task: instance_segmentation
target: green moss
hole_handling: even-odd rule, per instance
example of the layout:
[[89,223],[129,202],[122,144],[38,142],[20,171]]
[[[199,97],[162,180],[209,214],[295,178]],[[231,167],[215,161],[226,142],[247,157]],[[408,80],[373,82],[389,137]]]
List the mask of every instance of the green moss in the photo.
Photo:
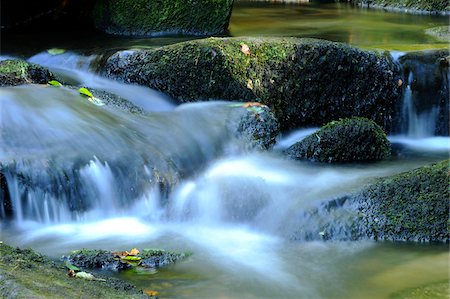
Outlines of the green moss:
[[405,290],[393,294],[388,298],[395,299],[448,299],[450,291],[448,280],[443,282],[435,283]]
[[[450,10],[450,6],[449,1],[445,0],[371,0],[369,4],[399,8],[406,8],[433,12],[446,11]],[[350,0],[350,2],[358,4],[364,2],[362,3],[367,3],[367,0],[360,1],[362,0]]]
[[368,187],[356,196],[360,206],[360,210],[368,236],[375,239],[422,241],[449,241],[448,223],[449,215],[449,159],[442,162],[383,179]]
[[54,75],[46,69],[35,64],[29,63],[23,60],[16,59],[12,60],[8,60],[0,61],[0,86],[10,86],[30,83],[45,84],[50,81],[54,79]]
[[172,33],[213,34],[220,33],[226,30],[228,26],[233,0],[162,0],[158,1],[136,0],[102,0],[98,1],[94,9],[94,19],[97,27],[111,33],[131,35],[149,35],[163,33]]
[[43,256],[28,249],[23,250],[11,247],[4,244],[0,244],[0,297],[3,298],[143,298],[143,294],[136,291],[133,286],[119,280],[108,278],[104,282],[98,281],[89,281],[69,277],[65,268],[62,264],[54,262]]
[[321,162],[344,162],[367,161],[372,161],[384,159],[390,155],[390,144],[382,128],[372,121],[364,118],[354,117],[355,118],[344,119],[328,123],[316,132],[290,147],[287,151],[288,155],[295,159],[306,159]]
[[[259,101],[269,106],[279,120],[283,130],[309,125],[322,125],[334,119],[356,116],[363,116],[374,120],[385,128],[389,128],[399,92],[395,78],[396,66],[387,59],[372,52],[363,51],[343,44],[311,39],[283,38],[248,38],[212,38],[186,42],[161,48],[155,50],[117,53],[108,59],[104,68],[104,73],[109,76],[151,87],[168,94],[180,102],[185,102],[214,99],[220,99],[236,101]],[[250,54],[242,53],[241,48],[244,43],[250,48]]]

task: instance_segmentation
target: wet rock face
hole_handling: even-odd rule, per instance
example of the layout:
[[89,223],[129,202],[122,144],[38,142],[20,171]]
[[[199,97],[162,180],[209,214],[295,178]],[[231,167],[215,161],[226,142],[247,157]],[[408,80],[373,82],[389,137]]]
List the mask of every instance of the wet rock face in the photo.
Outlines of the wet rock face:
[[301,159],[314,161],[331,163],[340,162],[372,161],[384,159],[390,155],[390,144],[382,128],[372,121],[364,118],[353,117],[353,118],[330,122],[319,130],[293,145],[286,150],[288,156],[294,159]]
[[449,136],[449,98],[450,96],[449,89],[450,67],[449,69],[450,52],[447,48],[440,50],[436,50],[416,52],[411,52],[399,58],[399,61],[402,66],[406,83],[404,87],[411,89],[411,94],[414,107],[418,113],[429,113],[434,109],[438,109],[438,120],[435,127],[434,134]]
[[54,79],[54,75],[47,69],[35,64],[29,63],[23,60],[14,59],[16,60],[8,60],[0,61],[0,86],[13,86],[32,83],[39,84],[45,84],[49,81]]
[[311,39],[281,38],[211,38],[182,43],[153,50],[119,52],[111,56],[102,68],[103,74],[110,77],[151,87],[164,92],[180,102],[186,102],[216,99],[239,101],[258,101],[268,106],[280,122],[282,130],[288,130],[303,126],[320,125],[336,119],[353,116],[363,116],[374,120],[388,130],[391,126],[392,117],[399,98],[399,90],[396,75],[399,69],[388,59],[375,53],[361,50],[343,44]]
[[130,35],[145,35],[180,34],[209,35],[223,33],[228,27],[229,21],[234,0],[203,0],[195,1],[173,0],[152,1],[142,0],[98,0],[94,8],[94,21],[97,28],[111,34]]

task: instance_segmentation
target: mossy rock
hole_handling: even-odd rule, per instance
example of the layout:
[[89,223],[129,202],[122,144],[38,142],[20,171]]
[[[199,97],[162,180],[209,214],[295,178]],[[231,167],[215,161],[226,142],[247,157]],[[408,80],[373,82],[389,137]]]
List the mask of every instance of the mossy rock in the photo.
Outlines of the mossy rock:
[[414,288],[412,288],[397,292],[393,294],[388,298],[393,299],[449,299],[450,287],[448,281],[443,281],[445,282],[434,283]]
[[406,9],[415,11],[420,12],[418,11],[431,12],[448,12],[450,9],[450,3],[446,0],[369,0],[352,0],[348,1],[355,4],[372,5],[376,5],[387,8],[391,8]]
[[449,159],[442,162],[386,178],[382,179],[366,188],[352,198],[357,203],[365,234],[372,239],[381,240],[394,240],[427,242],[431,241],[448,242],[449,238]]
[[319,130],[293,145],[287,149],[287,153],[291,158],[298,159],[303,159],[320,162],[329,162],[327,163],[342,162],[373,161],[384,159],[390,155],[390,143],[381,127],[374,122],[366,118],[354,117],[355,118],[344,119],[328,123]]
[[0,86],[13,86],[32,83],[39,84],[45,84],[50,81],[55,79],[53,74],[47,69],[35,64],[26,62],[27,61],[16,59],[8,60],[0,61]]
[[356,116],[363,116],[374,120],[385,128],[389,129],[401,90],[398,87],[396,74],[399,70],[391,60],[378,53],[360,50],[344,44],[314,39],[282,38],[210,38],[181,43],[152,50],[130,51],[122,51],[111,56],[102,68],[103,74],[110,77],[147,86],[161,91],[169,95],[181,103],[214,99],[237,101],[257,101],[269,106],[280,122],[282,131],[309,125],[322,125],[335,119]]
[[108,277],[102,277],[102,281],[93,281],[76,278],[72,278],[67,275],[67,270],[62,263],[55,262],[29,249],[23,249],[16,248],[0,243],[0,297],[3,298],[149,298],[130,284],[120,280]]
[[108,33],[126,35],[145,35],[180,34],[209,35],[223,33],[228,27],[230,17],[234,0],[161,0],[157,1],[139,0],[100,0],[96,2],[93,14],[96,27]]

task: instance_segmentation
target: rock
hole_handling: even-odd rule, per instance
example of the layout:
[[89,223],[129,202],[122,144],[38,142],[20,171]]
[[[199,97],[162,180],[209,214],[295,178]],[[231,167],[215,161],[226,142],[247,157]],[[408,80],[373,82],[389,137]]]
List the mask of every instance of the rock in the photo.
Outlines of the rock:
[[361,219],[364,233],[367,237],[377,240],[392,240],[428,242],[432,241],[449,242],[449,190],[448,186],[449,178],[449,159],[442,162],[382,179],[353,196],[351,200],[357,204]]
[[[118,52],[110,57],[102,67],[102,73],[106,76],[151,87],[166,93],[181,103],[214,99],[238,101],[258,101],[268,106],[280,122],[282,131],[304,126],[320,125],[336,119],[354,116],[363,116],[374,120],[389,131],[400,91],[396,76],[397,66],[388,59],[376,53],[357,49],[344,44],[312,39],[282,38],[210,38],[181,43],[153,50],[127,51]],[[250,54],[244,53],[241,49],[243,45],[247,46]]]
[[23,60],[15,59],[13,60],[8,60],[0,61],[0,86],[13,86],[32,83],[39,84],[45,84],[49,81],[54,80],[54,75],[47,69],[35,64],[29,63]]
[[436,38],[436,39],[440,41],[447,42],[449,39],[450,41],[450,30],[448,26],[440,26],[436,27],[433,27],[425,30],[425,33]]
[[78,267],[86,269],[92,269],[96,268],[100,269],[117,270],[124,270],[130,268],[133,264],[147,268],[160,268],[184,259],[191,254],[185,253],[178,253],[157,249],[144,249],[136,255],[136,262],[132,260],[130,264],[125,260],[118,257],[116,253],[104,250],[93,250],[84,249],[75,251],[67,257],[63,257],[63,259]]
[[364,7],[380,9],[391,11],[408,13],[417,14],[428,14],[449,15],[450,6],[447,0],[429,0],[425,1],[421,0],[345,0],[339,2],[350,2],[354,4],[364,6]]
[[249,150],[268,150],[272,149],[280,132],[280,127],[277,119],[267,106],[256,103],[244,103],[231,106],[237,106],[236,112],[232,113],[228,121],[228,126],[230,131],[239,142],[241,146],[241,148]]
[[29,249],[24,249],[14,248],[0,242],[0,297],[3,298],[147,298],[142,292],[137,290],[134,286],[126,282],[116,279],[108,277],[103,277],[101,281],[89,281],[82,279],[71,278],[67,274],[67,269],[60,263],[52,261],[48,258]]
[[288,148],[286,152],[292,159],[303,159],[320,162],[326,162],[330,163],[341,162],[374,161],[384,159],[390,155],[390,144],[386,136],[381,127],[371,120],[357,117],[330,122],[319,130]]
[[142,0],[98,0],[94,8],[94,21],[97,28],[111,34],[134,35],[188,34],[201,35],[209,35],[223,33],[228,27],[229,21],[234,0],[205,0],[195,1],[173,0],[152,1]]
[[438,121],[436,121],[435,134],[449,136],[449,100],[450,96],[449,89],[449,83],[450,71],[449,67],[450,53],[449,49],[442,49],[440,50],[434,50],[414,52],[410,52],[399,58],[399,61],[402,66],[405,79],[410,78],[412,81],[409,86],[412,92],[412,101],[418,113],[430,113],[434,109],[438,109]]

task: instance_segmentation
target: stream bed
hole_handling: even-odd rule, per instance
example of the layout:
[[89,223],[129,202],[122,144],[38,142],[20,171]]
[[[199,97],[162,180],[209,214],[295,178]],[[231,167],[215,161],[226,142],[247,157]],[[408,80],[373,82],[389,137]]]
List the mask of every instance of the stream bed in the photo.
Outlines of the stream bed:
[[[379,299],[400,298],[405,290],[449,281],[448,244],[430,244],[333,240],[304,241],[300,231],[314,231],[318,223],[302,221],[302,212],[317,207],[320,203],[357,191],[375,179],[399,173],[449,158],[450,138],[434,135],[425,129],[419,137],[408,132],[388,137],[397,149],[395,155],[385,161],[367,164],[324,165],[287,160],[281,151],[297,140],[313,132],[313,128],[304,128],[282,135],[271,153],[248,152],[224,137],[224,124],[217,119],[225,119],[224,102],[176,106],[167,96],[148,88],[120,83],[97,76],[91,67],[100,54],[126,48],[148,48],[178,42],[190,38],[182,37],[156,38],[121,38],[78,33],[70,37],[12,35],[4,38],[1,56],[23,57],[49,68],[75,84],[85,85],[121,95],[149,114],[130,117],[126,113],[89,107],[76,93],[42,86],[32,86],[0,89],[0,129],[9,134],[7,139],[2,134],[0,156],[2,160],[15,160],[23,170],[41,163],[47,167],[49,161],[56,164],[54,177],[58,178],[65,159],[78,159],[87,210],[72,212],[56,198],[27,191],[28,200],[20,203],[23,208],[11,221],[0,222],[0,240],[10,245],[32,248],[55,259],[81,248],[116,250],[129,250],[133,248],[160,248],[194,253],[188,259],[165,268],[150,271],[102,272],[131,282],[139,288],[158,291],[160,298],[249,298],[318,298]],[[440,42],[424,33],[425,29],[448,24],[448,17],[416,16],[358,9],[344,4],[274,4],[237,1],[231,20],[230,34],[234,36],[289,36],[321,38],[348,43],[363,48],[401,51],[447,47],[447,43]],[[167,199],[152,185],[142,185],[143,192],[137,197],[127,184],[148,177],[146,166],[154,160],[170,160],[189,170],[189,176],[178,183]],[[64,48],[67,52],[57,57],[44,51],[53,47]],[[420,121],[424,127],[438,120],[431,116]],[[37,205],[33,196],[42,197],[45,204]],[[35,178],[43,174],[36,168]],[[120,162],[121,157],[133,159]],[[18,178],[9,177],[10,183]]]

